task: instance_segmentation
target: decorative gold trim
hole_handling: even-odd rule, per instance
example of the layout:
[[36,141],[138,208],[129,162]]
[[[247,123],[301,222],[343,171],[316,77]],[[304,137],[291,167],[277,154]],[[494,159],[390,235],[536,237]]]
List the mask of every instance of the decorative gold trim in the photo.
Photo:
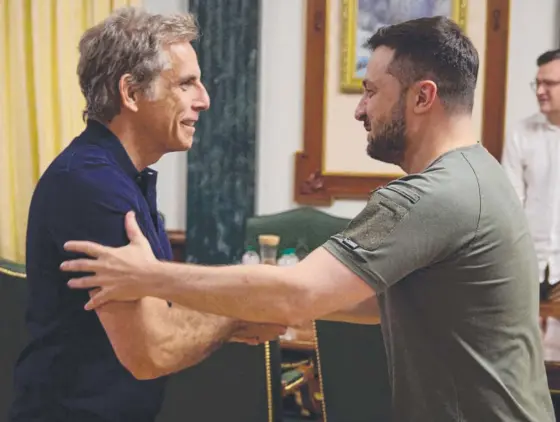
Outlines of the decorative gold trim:
[[[341,71],[340,90],[345,93],[362,93],[362,79],[354,77],[354,66],[356,59],[356,41],[355,36],[356,18],[358,7],[358,0],[342,0],[342,11],[341,16],[342,20],[341,49],[341,62],[340,60]],[[467,25],[468,0],[453,0],[452,19],[457,22],[462,29],[466,31]]]
[[341,79],[340,88],[342,92],[349,93],[358,93],[362,92],[362,80],[358,78],[354,78],[354,72],[353,65],[356,59],[356,55],[355,51],[356,47],[355,31],[353,30],[356,26],[357,0],[342,0],[342,23],[341,27],[342,31],[341,42]]
[[322,370],[320,356],[318,341],[318,337],[316,323],[317,322],[313,321],[314,343],[317,362],[317,367],[319,378],[319,385],[321,397],[322,421],[323,422],[327,422],[326,400],[324,391]]
[[267,342],[264,344],[265,358],[266,381],[267,397],[268,418],[268,422],[274,422],[273,411],[273,406],[274,408],[273,401],[272,392],[271,355],[270,344],[271,343]]
[[5,274],[9,276],[25,279],[26,277],[26,273],[23,273],[10,270],[6,268],[0,267],[0,273]]

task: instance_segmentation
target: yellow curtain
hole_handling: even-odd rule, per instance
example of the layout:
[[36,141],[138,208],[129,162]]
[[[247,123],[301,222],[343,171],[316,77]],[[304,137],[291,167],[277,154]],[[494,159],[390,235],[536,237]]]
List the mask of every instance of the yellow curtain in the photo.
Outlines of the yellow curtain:
[[78,55],[77,47],[80,36],[85,30],[110,14],[114,9],[129,5],[139,5],[142,0],[0,0],[0,209],[0,257],[23,263],[25,256],[25,239],[28,209],[32,193],[38,178],[55,157],[83,128],[82,113],[84,101],[79,88],[76,70]]

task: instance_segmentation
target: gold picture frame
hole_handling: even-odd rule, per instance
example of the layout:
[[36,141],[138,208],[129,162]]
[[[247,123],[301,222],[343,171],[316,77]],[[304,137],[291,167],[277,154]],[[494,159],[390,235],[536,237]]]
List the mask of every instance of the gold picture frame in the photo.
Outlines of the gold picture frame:
[[[357,42],[358,34],[357,21],[360,0],[340,0],[342,3],[342,33],[341,56],[341,75],[340,88],[342,92],[349,93],[360,93],[362,90],[362,68],[365,72],[365,66],[369,57],[357,57],[357,53],[358,47]],[[448,0],[451,7],[451,18],[464,30],[466,30],[467,18],[467,8],[468,0]],[[372,7],[378,2],[382,2],[385,0],[361,0]],[[373,23],[377,28],[368,28],[366,32],[369,36],[376,31],[380,25],[379,23]],[[409,0],[421,9],[423,0]],[[405,20],[406,19],[389,19],[389,24]],[[409,18],[419,17],[418,13]],[[368,24],[372,25],[371,20]],[[360,68],[360,72],[356,71]]]

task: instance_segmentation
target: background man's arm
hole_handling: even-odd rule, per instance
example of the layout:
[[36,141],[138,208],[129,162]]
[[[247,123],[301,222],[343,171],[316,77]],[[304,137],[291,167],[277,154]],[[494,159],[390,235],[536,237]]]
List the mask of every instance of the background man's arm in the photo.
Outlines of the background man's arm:
[[526,190],[524,178],[523,157],[522,149],[520,144],[521,142],[520,135],[516,132],[514,132],[506,138],[502,158],[502,164],[505,172],[519,198],[524,205],[525,201],[525,190]]

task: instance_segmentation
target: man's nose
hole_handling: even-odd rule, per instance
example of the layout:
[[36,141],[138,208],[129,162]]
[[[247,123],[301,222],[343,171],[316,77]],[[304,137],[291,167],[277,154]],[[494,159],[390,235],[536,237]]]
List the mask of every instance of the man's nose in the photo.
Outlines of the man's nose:
[[204,85],[200,83],[200,92],[198,97],[196,100],[194,105],[197,110],[200,111],[208,110],[210,106],[210,98],[208,93]]
[[354,116],[356,120],[361,121],[365,120],[366,113],[365,112],[365,106],[363,100],[361,100],[358,104],[355,110]]
[[546,84],[542,82],[537,82],[536,85],[536,94],[540,96],[546,94],[547,90],[546,88]]

